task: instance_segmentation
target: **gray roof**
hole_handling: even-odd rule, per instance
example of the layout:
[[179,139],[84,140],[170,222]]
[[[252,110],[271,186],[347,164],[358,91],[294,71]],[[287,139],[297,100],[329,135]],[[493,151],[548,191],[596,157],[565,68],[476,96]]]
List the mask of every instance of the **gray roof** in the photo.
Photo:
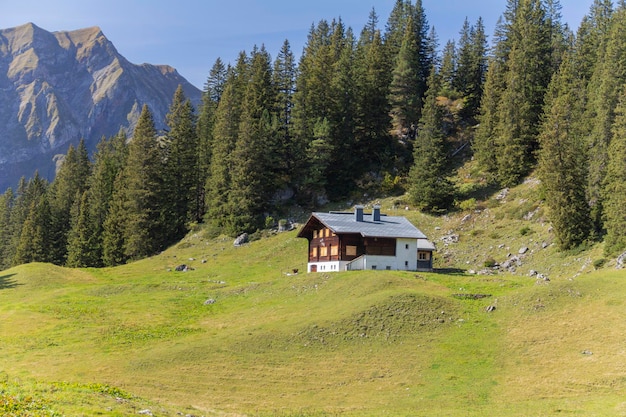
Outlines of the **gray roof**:
[[425,235],[404,217],[394,216],[387,216],[381,213],[380,221],[374,221],[372,214],[363,213],[363,221],[356,221],[354,212],[332,212],[328,213],[316,212],[311,215],[316,218],[323,224],[334,232],[339,234],[348,233],[360,234],[364,237],[399,238],[405,238],[426,239]]

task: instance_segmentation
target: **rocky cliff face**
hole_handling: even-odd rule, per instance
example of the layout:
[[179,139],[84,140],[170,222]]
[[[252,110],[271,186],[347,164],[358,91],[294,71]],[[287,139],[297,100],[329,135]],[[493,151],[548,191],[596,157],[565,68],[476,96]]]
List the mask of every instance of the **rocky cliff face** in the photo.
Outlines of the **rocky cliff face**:
[[97,27],[66,32],[48,32],[31,23],[15,28],[0,30],[0,153],[0,193],[17,183],[20,176],[31,177],[35,169],[51,180],[54,175],[54,155],[66,153],[68,146],[84,138],[90,150],[104,136],[110,137],[124,128],[130,136],[143,105],[147,104],[152,112],[157,129],[165,127],[165,118],[177,85],[182,85],[186,95],[195,105],[199,104],[201,92],[169,66],[143,64],[139,65],[132,64],[119,54],[113,45]]

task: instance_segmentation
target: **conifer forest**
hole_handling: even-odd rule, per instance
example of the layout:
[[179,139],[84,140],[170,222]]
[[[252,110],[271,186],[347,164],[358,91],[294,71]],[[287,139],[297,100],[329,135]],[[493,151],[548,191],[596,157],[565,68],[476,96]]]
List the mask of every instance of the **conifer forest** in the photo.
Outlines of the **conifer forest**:
[[313,209],[331,201],[352,201],[368,197],[400,195],[419,209],[436,214],[454,210],[461,194],[452,179],[458,166],[472,159],[492,189],[515,186],[531,173],[541,181],[541,192],[559,249],[568,250],[588,242],[604,240],[607,255],[626,250],[626,1],[595,0],[577,29],[563,23],[558,0],[509,0],[493,34],[486,34],[482,19],[462,23],[457,41],[441,43],[428,21],[420,0],[398,0],[385,21],[373,11],[361,31],[345,26],[339,18],[312,24],[303,53],[297,58],[287,39],[274,59],[261,45],[241,54],[233,65],[216,60],[207,77],[201,106],[194,108],[179,87],[172,100],[165,131],[156,130],[150,109],[145,105],[133,133],[102,139],[94,155],[89,155],[83,143],[69,149],[52,183],[35,174],[0,196],[0,269],[37,260],[71,267],[112,266],[158,253],[201,223],[214,232],[233,236],[267,227],[287,213],[290,205]]

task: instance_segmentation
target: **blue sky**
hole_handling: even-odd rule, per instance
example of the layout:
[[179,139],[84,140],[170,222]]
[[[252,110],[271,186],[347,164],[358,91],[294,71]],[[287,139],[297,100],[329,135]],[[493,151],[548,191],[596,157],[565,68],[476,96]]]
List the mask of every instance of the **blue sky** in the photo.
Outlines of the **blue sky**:
[[[358,34],[367,21],[370,12],[373,7],[379,16],[379,26],[382,30],[396,0],[115,0],[0,0],[0,28],[8,28],[31,22],[48,31],[71,30],[98,25],[120,53],[133,63],[169,64],[198,88],[202,88],[212,65],[219,56],[223,61],[234,63],[240,50],[250,51],[254,45],[264,44],[274,58],[285,39],[289,40],[293,53],[299,56],[306,41],[307,34],[312,24],[322,19],[330,20],[339,17]],[[505,10],[506,0],[421,0],[430,25],[435,27],[441,46],[451,39],[456,39],[466,16],[472,24],[481,16],[490,38],[498,18]],[[584,14],[588,13],[592,0],[561,0],[563,20],[576,30]]]

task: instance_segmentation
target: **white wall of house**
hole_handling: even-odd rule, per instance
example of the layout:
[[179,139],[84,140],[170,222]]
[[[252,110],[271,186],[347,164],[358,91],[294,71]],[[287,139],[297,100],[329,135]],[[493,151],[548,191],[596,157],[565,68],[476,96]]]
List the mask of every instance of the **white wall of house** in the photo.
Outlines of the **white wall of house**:
[[311,272],[315,270],[318,272],[326,272],[345,271],[348,263],[350,270],[406,270],[413,271],[417,270],[417,239],[408,239],[398,238],[396,241],[396,256],[388,256],[366,255],[362,256],[351,262],[343,261],[317,262],[308,263],[307,272]]
[[417,239],[412,239],[398,238],[396,241],[396,252],[397,268],[395,269],[402,270],[411,270],[413,271],[417,269]]

